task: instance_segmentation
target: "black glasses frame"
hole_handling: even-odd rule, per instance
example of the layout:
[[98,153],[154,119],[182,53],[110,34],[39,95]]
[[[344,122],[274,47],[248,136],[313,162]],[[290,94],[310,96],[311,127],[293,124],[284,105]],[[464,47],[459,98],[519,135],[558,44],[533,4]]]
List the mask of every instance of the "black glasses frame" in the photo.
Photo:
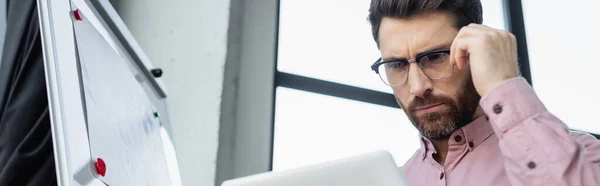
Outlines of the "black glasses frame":
[[[420,59],[424,57],[432,54],[443,53],[450,54],[450,49],[444,49],[442,50],[437,50],[429,52],[423,53],[419,55],[412,59],[395,59],[384,61],[380,58],[373,64],[371,65],[371,69],[377,74],[379,74],[379,66],[386,63],[397,62],[403,62],[410,63],[417,62],[417,65]],[[422,69],[423,68],[419,63],[419,67]]]

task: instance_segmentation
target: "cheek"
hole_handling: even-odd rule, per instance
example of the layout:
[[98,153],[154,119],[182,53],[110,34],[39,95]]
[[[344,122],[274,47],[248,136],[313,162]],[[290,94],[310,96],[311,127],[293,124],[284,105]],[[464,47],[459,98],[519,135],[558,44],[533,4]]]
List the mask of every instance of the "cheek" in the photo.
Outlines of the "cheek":
[[434,88],[433,93],[439,95],[447,95],[455,99],[457,98],[458,94],[462,93],[462,85],[464,85],[466,81],[472,81],[470,78],[470,72],[467,67],[467,69],[460,70],[456,69],[455,69],[454,73],[450,77],[440,80],[435,81],[433,82]]
[[438,83],[434,83],[434,88],[432,92],[433,95],[444,96],[450,97],[456,101],[457,96],[459,87],[458,84],[459,83],[451,82],[436,82]]
[[397,100],[401,106],[406,106],[409,102],[410,97],[411,97],[409,89],[408,90],[407,86],[403,86],[405,87],[399,87],[393,88],[393,91],[395,96]]

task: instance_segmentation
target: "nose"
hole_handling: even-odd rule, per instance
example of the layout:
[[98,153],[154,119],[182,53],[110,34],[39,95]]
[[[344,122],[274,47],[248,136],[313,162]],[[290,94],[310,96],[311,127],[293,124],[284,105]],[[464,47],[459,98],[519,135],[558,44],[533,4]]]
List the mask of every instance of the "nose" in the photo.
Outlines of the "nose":
[[415,63],[411,63],[409,68],[408,83],[409,88],[410,86],[410,91],[411,95],[413,95],[417,97],[424,97],[424,96],[432,91],[432,83],[430,79],[424,73],[419,66]]

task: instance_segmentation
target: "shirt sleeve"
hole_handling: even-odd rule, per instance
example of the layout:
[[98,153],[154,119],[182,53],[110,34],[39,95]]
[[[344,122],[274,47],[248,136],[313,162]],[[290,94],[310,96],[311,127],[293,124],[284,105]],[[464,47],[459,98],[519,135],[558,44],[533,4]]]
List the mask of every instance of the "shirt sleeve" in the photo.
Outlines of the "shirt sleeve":
[[521,77],[516,77],[505,81],[497,85],[486,95],[481,99],[480,104],[488,118],[499,140],[500,149],[505,158],[505,168],[512,185],[548,185],[565,186],[569,185],[586,186],[600,186],[600,142],[590,135],[582,132],[570,132],[565,124],[559,119],[550,113],[539,99],[529,84]]

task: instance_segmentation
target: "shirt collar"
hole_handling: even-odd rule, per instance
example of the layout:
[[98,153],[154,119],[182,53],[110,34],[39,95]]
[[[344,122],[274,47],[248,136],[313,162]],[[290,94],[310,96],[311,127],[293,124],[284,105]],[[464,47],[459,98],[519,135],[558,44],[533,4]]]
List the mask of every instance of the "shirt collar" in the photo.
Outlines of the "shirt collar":
[[421,135],[420,138],[421,138],[420,142],[421,141],[422,160],[426,160],[425,159],[428,155],[429,154],[437,153],[437,152],[431,141],[425,137]]
[[[451,134],[450,138],[449,143],[458,143],[454,141],[454,140],[457,135],[460,135],[462,138],[461,142],[468,147],[471,151],[488,138],[494,133],[493,129],[486,116],[482,115],[470,123],[455,131]],[[432,154],[437,152],[435,148],[430,140],[421,135],[421,139],[422,159],[424,160],[428,154]],[[470,143],[474,144],[471,147]]]

